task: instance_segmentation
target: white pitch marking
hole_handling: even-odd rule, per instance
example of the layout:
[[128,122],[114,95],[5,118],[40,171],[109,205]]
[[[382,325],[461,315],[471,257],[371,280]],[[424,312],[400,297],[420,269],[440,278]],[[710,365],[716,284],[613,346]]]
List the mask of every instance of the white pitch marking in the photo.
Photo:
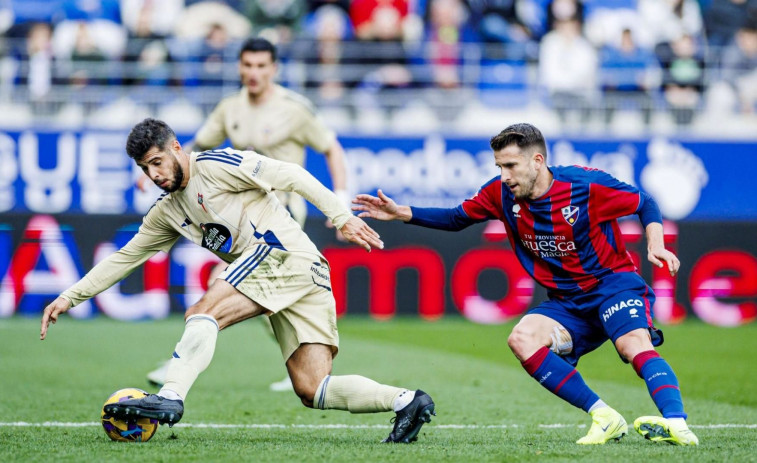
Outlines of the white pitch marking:
[[[339,424],[236,424],[210,423],[178,423],[173,427],[185,428],[234,429],[389,429],[391,425],[361,425]],[[50,421],[35,423],[18,421],[16,422],[0,422],[0,427],[90,427],[99,426],[101,422],[60,422]],[[451,424],[443,424],[437,425],[432,424],[428,426],[439,429],[506,429],[525,428],[531,425],[513,424],[485,425]],[[718,424],[690,425],[689,428],[700,429],[722,429],[726,428],[739,429],[757,429],[757,424],[740,424]],[[550,429],[569,428],[585,428],[586,424],[539,424],[538,427]]]

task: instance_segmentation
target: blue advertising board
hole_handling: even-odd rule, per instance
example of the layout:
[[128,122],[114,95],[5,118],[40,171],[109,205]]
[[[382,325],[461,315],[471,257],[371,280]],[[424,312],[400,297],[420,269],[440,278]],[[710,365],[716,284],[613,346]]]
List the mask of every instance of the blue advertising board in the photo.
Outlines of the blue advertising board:
[[[757,144],[745,142],[723,142],[661,138],[639,140],[558,138],[549,141],[549,163],[553,165],[579,164],[599,168],[654,195],[666,219],[680,221],[757,221],[757,187],[752,177],[757,170]],[[141,192],[133,186],[141,172],[124,153],[127,132],[79,131],[54,132],[27,130],[20,132],[0,132],[0,212],[116,214],[133,213],[142,214],[151,206],[158,193],[157,187],[147,192]],[[346,150],[352,192],[374,192],[380,188],[400,203],[422,206],[451,206],[474,194],[480,185],[498,174],[486,138],[444,137],[438,134],[425,137],[361,137],[349,136],[340,138]],[[324,157],[309,152],[306,167],[325,184],[330,185]],[[191,135],[179,135],[179,142],[187,141]]]

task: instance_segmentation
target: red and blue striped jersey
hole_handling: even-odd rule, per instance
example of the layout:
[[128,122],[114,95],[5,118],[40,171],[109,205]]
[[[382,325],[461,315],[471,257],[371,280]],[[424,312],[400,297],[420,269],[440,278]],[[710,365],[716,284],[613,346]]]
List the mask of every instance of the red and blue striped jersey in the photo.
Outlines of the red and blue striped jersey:
[[567,294],[591,290],[604,275],[620,272],[634,272],[636,268],[626,250],[617,221],[621,217],[636,213],[641,214],[644,225],[651,221],[661,222],[658,208],[650,196],[600,170],[576,166],[549,167],[554,177],[553,183],[544,195],[534,200],[516,199],[509,188],[504,187],[499,176],[484,184],[477,194],[454,209],[413,208],[413,223],[429,227],[453,230],[490,219],[499,219],[505,224],[510,242],[521,264],[532,277],[551,292]]

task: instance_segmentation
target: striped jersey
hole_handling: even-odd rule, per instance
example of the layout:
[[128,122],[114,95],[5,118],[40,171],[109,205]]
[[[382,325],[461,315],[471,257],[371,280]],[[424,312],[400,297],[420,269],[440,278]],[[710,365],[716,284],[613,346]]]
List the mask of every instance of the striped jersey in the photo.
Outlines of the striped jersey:
[[[466,200],[447,215],[449,221],[455,223],[458,229],[471,224],[491,219],[499,219],[505,224],[511,246],[523,267],[536,281],[553,293],[570,294],[589,290],[596,286],[602,277],[612,273],[637,271],[635,266],[626,250],[617,221],[621,217],[647,210],[657,211],[649,215],[660,215],[655,203],[645,206],[645,201],[654,202],[648,195],[600,170],[576,166],[549,167],[554,177],[553,183],[545,194],[535,200],[515,198],[509,188],[504,188],[499,175],[486,183],[473,198]],[[423,209],[413,208],[413,218],[422,222],[427,214]]]
[[275,248],[288,252],[308,255],[317,260],[323,256],[273,193],[274,190],[295,192],[313,203],[340,229],[351,216],[351,212],[337,197],[300,166],[292,163],[278,161],[251,151],[239,151],[228,148],[189,154],[189,179],[185,188],[161,196],[145,216],[137,234],[122,248],[98,264],[81,280],[62,294],[75,305],[99,293],[122,279],[158,251],[168,251],[179,238],[183,237],[209,250],[226,262],[232,262],[254,246],[258,260],[264,259],[270,249]]

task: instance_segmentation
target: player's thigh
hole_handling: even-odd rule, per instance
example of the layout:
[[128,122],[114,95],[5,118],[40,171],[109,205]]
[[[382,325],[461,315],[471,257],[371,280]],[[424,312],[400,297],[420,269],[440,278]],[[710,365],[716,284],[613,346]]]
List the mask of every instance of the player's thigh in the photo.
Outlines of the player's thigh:
[[653,348],[650,336],[650,329],[653,329],[652,314],[652,299],[648,294],[646,287],[641,288],[634,288],[616,293],[605,299],[600,306],[598,313],[599,320],[608,336],[612,341],[621,355],[629,360],[642,349],[647,350]]
[[197,314],[204,314],[213,316],[218,323],[219,329],[223,329],[234,324],[266,312],[266,309],[240,292],[233,286],[221,279],[217,279],[199,301],[190,307],[186,312],[185,317]]

